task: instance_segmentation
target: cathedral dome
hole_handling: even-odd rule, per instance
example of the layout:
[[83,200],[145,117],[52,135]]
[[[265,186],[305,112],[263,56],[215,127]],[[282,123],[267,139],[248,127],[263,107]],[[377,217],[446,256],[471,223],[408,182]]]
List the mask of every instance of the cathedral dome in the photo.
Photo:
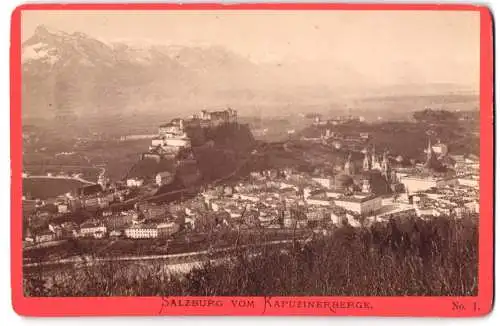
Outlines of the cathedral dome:
[[363,181],[366,180],[369,182],[372,192],[377,195],[385,195],[391,192],[389,183],[387,181],[381,173],[382,172],[375,170],[370,171],[365,171],[355,176],[355,182],[358,184],[363,184]]
[[359,180],[371,180],[373,174],[380,174],[380,172],[379,171],[375,171],[371,170],[369,171],[363,171],[360,173],[359,174]]
[[335,176],[335,190],[338,191],[343,191],[352,185],[354,184],[353,179],[351,176],[344,174],[340,174]]

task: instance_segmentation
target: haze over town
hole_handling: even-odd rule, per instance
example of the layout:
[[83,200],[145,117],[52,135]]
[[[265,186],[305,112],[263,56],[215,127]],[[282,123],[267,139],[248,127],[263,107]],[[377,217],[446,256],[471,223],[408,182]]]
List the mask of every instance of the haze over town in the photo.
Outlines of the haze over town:
[[[237,104],[241,114],[275,115],[313,111],[360,109],[374,110],[384,106],[395,111],[407,110],[407,104],[420,96],[476,96],[479,84],[479,15],[475,13],[415,11],[400,12],[320,11],[245,11],[117,12],[28,11],[23,13],[22,29],[24,72],[28,84],[25,114],[38,116],[49,107],[67,106],[79,116],[84,109],[87,114],[117,111],[121,113],[193,110],[201,106],[212,107]],[[71,91],[72,104],[67,105],[64,98],[48,99],[47,94],[53,94],[57,83],[80,84],[79,90]],[[40,85],[36,75],[49,68],[39,62],[48,56],[56,60],[49,80],[43,79],[44,85]],[[370,99],[392,96],[407,98],[376,104]],[[433,98],[428,104],[442,104],[443,100]],[[62,65],[69,60],[78,61],[78,65]],[[126,70],[134,74],[134,78],[127,77]],[[84,75],[74,74],[83,69]],[[367,98],[370,102],[358,103]]]

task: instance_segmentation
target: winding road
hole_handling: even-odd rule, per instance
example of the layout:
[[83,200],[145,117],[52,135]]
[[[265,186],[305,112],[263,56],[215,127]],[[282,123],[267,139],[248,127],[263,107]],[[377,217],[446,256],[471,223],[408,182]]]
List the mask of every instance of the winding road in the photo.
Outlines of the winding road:
[[[239,249],[244,249],[261,247],[266,246],[272,246],[288,244],[292,244],[295,240],[276,240],[257,244],[241,245],[236,247],[234,246],[222,248],[211,249],[185,253],[175,254],[152,255],[136,256],[110,257],[100,257],[80,256],[36,263],[27,263],[22,266],[25,269],[47,266],[62,266],[67,265],[86,266],[98,263],[117,262],[138,262],[162,260],[192,260],[187,262],[166,263],[169,265],[194,264],[192,265],[200,264],[206,261],[205,257],[210,257],[210,255],[233,252]],[[297,242],[302,243],[306,240],[297,238]]]

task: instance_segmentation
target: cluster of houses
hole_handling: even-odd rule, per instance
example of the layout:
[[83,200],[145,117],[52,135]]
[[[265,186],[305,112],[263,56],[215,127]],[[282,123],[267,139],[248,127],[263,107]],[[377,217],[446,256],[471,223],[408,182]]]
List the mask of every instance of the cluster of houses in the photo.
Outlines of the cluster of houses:
[[166,238],[177,232],[184,227],[184,221],[174,214],[170,214],[166,206],[158,205],[146,204],[131,210],[116,212],[112,212],[108,210],[104,210],[98,215],[85,221],[79,225],[71,221],[67,221],[60,224],[49,223],[47,229],[36,232],[33,236],[30,231],[26,236],[26,241],[39,243],[42,242],[53,241],[71,238],[89,238],[100,239],[108,237],[119,237],[133,239],[143,239]]
[[414,193],[434,188],[453,187],[466,186],[474,188],[479,188],[479,158],[472,155],[466,157],[462,155],[448,155],[447,146],[439,142],[432,146],[430,142],[426,150],[427,159],[425,163],[414,168],[406,169],[402,168],[398,170],[398,178],[405,187],[406,191],[410,193]]
[[385,222],[394,218],[417,216],[424,218],[443,215],[459,218],[469,214],[478,214],[478,188],[467,185],[448,185],[441,187],[433,187],[412,193],[402,193],[395,197],[375,193],[367,186],[358,191],[353,191],[349,178],[344,174],[339,174],[337,178],[315,177],[289,169],[281,170],[272,170],[252,172],[247,180],[234,185],[208,186],[197,197],[166,205],[140,204],[133,210],[114,213],[104,210],[101,217],[88,220],[79,225],[69,222],[58,225],[50,225],[49,229],[36,235],[32,240],[38,242],[51,241],[68,237],[89,237],[97,239],[107,237],[120,237],[132,239],[146,239],[167,238],[181,230],[191,230],[197,232],[206,232],[220,227],[239,228],[309,228],[325,230],[331,227],[347,225],[354,227],[368,226],[376,222]]
[[[58,213],[52,213],[58,216],[67,215],[79,211],[87,211],[91,212],[106,211],[112,203],[123,202],[132,197],[144,192],[153,194],[160,187],[171,184],[178,176],[185,185],[193,184],[202,176],[197,167],[197,163],[193,156],[191,139],[186,132],[187,128],[210,128],[229,123],[237,123],[237,111],[229,108],[218,111],[208,111],[204,110],[185,119],[175,118],[159,127],[158,134],[152,137],[148,135],[139,138],[151,138],[151,144],[147,152],[141,154],[139,163],[131,168],[124,183],[119,182],[111,184],[104,175],[100,175],[96,184],[89,184],[65,195],[46,202],[35,203],[36,208],[51,206],[55,206]],[[63,237],[88,237],[101,238],[107,236],[124,236],[130,238],[149,238],[162,237],[173,233],[184,225],[159,219],[142,221],[132,218],[128,211],[90,220],[78,226],[73,227],[69,232],[59,232],[60,227],[62,231],[68,229],[59,225],[50,227],[54,229],[45,230],[32,239],[38,242],[59,239]],[[195,223],[187,216],[191,226]]]
[[302,136],[301,140],[325,145],[330,146],[338,150],[345,149],[351,151],[360,151],[364,148],[371,137],[371,134],[367,132],[353,132],[348,134],[344,133],[334,132],[331,128],[327,128],[322,131],[320,135],[311,137]]
[[[477,158],[452,156],[453,170],[448,169],[444,162],[444,158],[450,158],[446,145],[439,143],[432,145],[430,141],[426,150],[427,158],[424,164],[410,168],[393,168],[386,151],[380,157],[373,148],[369,152],[365,147],[362,171],[358,171],[350,156],[333,174],[321,175],[299,172],[292,169],[252,171],[247,179],[236,184],[221,186],[207,186],[197,197],[165,205],[142,204],[129,211],[115,212],[108,210],[110,203],[125,200],[135,188],[143,187],[145,179],[140,177],[143,169],[154,172],[151,178],[156,187],[167,185],[175,179],[175,170],[181,168],[183,164],[196,163],[190,154],[191,142],[185,131],[186,125],[199,124],[217,125],[221,123],[236,122],[237,116],[236,111],[230,109],[217,112],[202,112],[187,119],[174,119],[170,123],[160,126],[158,137],[153,138],[149,152],[141,154],[144,164],[137,166],[137,175],[127,179],[125,186],[110,185],[104,176],[100,177],[97,184],[84,187],[56,202],[58,212],[62,214],[81,208],[86,210],[95,209],[103,213],[78,225],[70,221],[57,225],[49,224],[48,229],[27,237],[30,241],[43,242],[71,237],[75,238],[84,237],[88,238],[121,237],[132,239],[144,239],[167,238],[181,230],[192,230],[196,232],[207,232],[219,227],[240,228],[306,228],[325,229],[346,224],[358,227],[405,216],[419,216],[423,218],[444,215],[459,218],[469,214],[478,214],[479,182],[479,163]],[[178,160],[173,168],[168,165],[172,161],[164,158],[173,153]],[[368,139],[369,135],[360,135],[358,139]],[[328,137],[335,137],[328,131]]]
[[234,186],[227,186],[222,189],[210,189],[202,193],[206,205],[211,211],[227,213],[228,224],[258,225],[262,227],[277,228],[301,228],[305,227],[324,228],[343,225],[347,223],[354,227],[361,226],[361,220],[369,221],[372,216],[372,222],[376,221],[375,217],[385,216],[389,219],[389,213],[415,213],[414,209],[407,204],[402,210],[400,206],[395,209],[382,211],[382,196],[369,192],[359,192],[349,193],[342,183],[335,186],[335,182],[327,183],[326,178],[312,178],[306,174],[293,172],[289,170],[283,171],[270,170],[259,172],[252,172],[249,181],[240,183]]
[[455,185],[439,188],[433,188],[418,192],[410,196],[409,200],[414,206],[418,216],[454,216],[458,218],[469,215],[479,213],[479,192],[477,187],[466,185]]
[[[370,157],[366,151],[362,171],[356,174],[349,156],[341,172],[333,176],[313,176],[307,173],[298,173],[289,169],[252,172],[249,181],[231,187],[227,186],[222,190],[208,190],[202,194],[208,209],[229,213],[230,221],[257,222],[260,226],[273,227],[302,227],[308,225],[338,225],[347,223],[354,227],[406,216],[418,216],[424,218],[443,215],[458,218],[468,214],[478,214],[478,175],[461,175],[454,171],[446,173],[438,173],[440,166],[435,156],[434,150],[429,144],[427,161],[420,167],[409,172],[403,172],[391,167],[386,154],[380,162],[375,154]],[[447,155],[447,149],[437,143],[439,156]]]
[[103,177],[99,177],[98,183],[84,186],[57,198],[52,202],[57,208],[58,212],[62,214],[83,210],[90,211],[95,211],[108,208],[112,203],[123,202],[132,195],[133,191],[121,183],[115,183],[111,186]]

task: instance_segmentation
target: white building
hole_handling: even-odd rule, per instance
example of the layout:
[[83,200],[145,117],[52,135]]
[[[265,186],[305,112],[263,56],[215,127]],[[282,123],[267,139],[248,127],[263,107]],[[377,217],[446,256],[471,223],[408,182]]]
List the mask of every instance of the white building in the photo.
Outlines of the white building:
[[286,216],[283,221],[283,224],[285,228],[292,228],[296,226],[296,220],[292,218],[290,217],[292,216]]
[[379,210],[382,206],[382,198],[374,195],[360,194],[355,194],[351,196],[344,196],[334,199],[334,203],[338,206],[350,211],[360,214],[369,214],[374,213]]
[[152,139],[151,144],[153,148],[160,146],[163,146],[163,137],[156,137]]
[[330,207],[334,204],[332,200],[323,196],[310,196],[305,199],[306,203],[313,206],[317,206]]
[[40,233],[35,236],[35,241],[39,243],[42,242],[47,242],[56,240],[56,236],[53,232],[49,231],[45,231]]
[[157,185],[159,186],[166,185],[172,182],[174,178],[173,174],[167,171],[163,172],[161,172],[156,175],[155,180]]
[[127,238],[138,239],[145,239],[158,238],[158,229],[157,225],[151,224],[142,224],[138,225],[134,225],[129,228],[125,229],[124,233]]
[[248,201],[253,202],[259,202],[260,200],[260,199],[257,195],[245,194],[240,194],[236,195],[238,196],[240,200]]
[[332,178],[320,177],[315,177],[317,178],[312,178],[313,181],[319,184],[324,187],[329,189],[333,187],[333,182]]
[[336,190],[326,191],[326,196],[329,198],[337,198],[342,197],[344,196],[344,192],[334,191]]
[[210,112],[210,111],[203,110],[197,114],[197,118],[204,121],[208,121],[212,122],[216,124],[234,122],[238,121],[237,120],[237,111],[230,108],[220,111],[214,111]]
[[458,184],[476,188],[476,189],[479,188],[479,177],[469,176],[467,177],[462,177],[458,178]]
[[464,206],[468,212],[473,213],[479,213],[480,209],[479,201],[477,200],[473,200],[475,201],[472,201],[464,203]]
[[397,219],[398,218],[404,217],[415,216],[417,215],[416,208],[412,206],[406,205],[404,206],[398,206],[392,209],[382,212],[374,217],[372,221],[375,222],[385,221],[391,218]]
[[134,187],[140,187],[144,184],[144,180],[140,178],[129,178],[131,179],[127,179],[127,187],[133,188]]
[[122,233],[121,232],[117,230],[114,230],[110,232],[109,235],[111,237],[117,237],[121,236]]
[[184,122],[182,119],[178,119],[177,123],[172,122],[164,124],[160,126],[158,131],[161,136],[168,135],[174,136],[175,135],[182,135],[184,132]]
[[439,156],[443,156],[447,155],[448,151],[448,147],[444,144],[439,142],[432,146],[432,150]]
[[191,141],[184,132],[183,134],[176,136],[177,135],[168,134],[153,138],[151,142],[151,148],[155,148],[159,146],[165,150],[169,148],[191,148]]
[[353,216],[349,214],[346,215],[346,216],[348,224],[353,227],[358,228],[362,226],[361,222],[358,220]]
[[96,196],[91,197],[82,199],[81,203],[83,207],[90,208],[104,208],[109,207],[109,203],[110,203],[109,199],[106,197]]
[[68,213],[69,209],[67,204],[63,203],[64,204],[60,204],[56,207],[58,208],[58,213]]
[[326,211],[323,209],[318,209],[314,208],[316,209],[312,209],[306,212],[306,217],[308,221],[320,221],[325,220],[325,217],[327,217]]
[[439,188],[444,187],[448,185],[458,185],[458,178],[452,178],[427,176],[409,175],[400,177],[400,182],[404,185],[406,190],[410,193],[415,193],[415,192],[428,190],[432,188]]
[[110,201],[108,197],[99,197],[98,200],[98,204],[99,208],[105,208],[109,207]]
[[191,142],[189,138],[173,138],[165,137],[163,141],[162,147],[172,147],[183,148],[187,148],[191,147]]
[[158,232],[158,237],[168,237],[173,234],[179,231],[180,227],[179,224],[173,222],[170,222],[166,223],[162,223],[158,224],[157,228]]
[[92,221],[93,222],[87,222],[83,223],[80,227],[80,236],[84,237],[88,237],[101,238],[106,234],[107,230],[106,226],[100,223]]
[[330,217],[332,224],[337,226],[341,226],[344,219],[346,217],[345,213],[341,213],[337,211],[334,211],[330,213]]

